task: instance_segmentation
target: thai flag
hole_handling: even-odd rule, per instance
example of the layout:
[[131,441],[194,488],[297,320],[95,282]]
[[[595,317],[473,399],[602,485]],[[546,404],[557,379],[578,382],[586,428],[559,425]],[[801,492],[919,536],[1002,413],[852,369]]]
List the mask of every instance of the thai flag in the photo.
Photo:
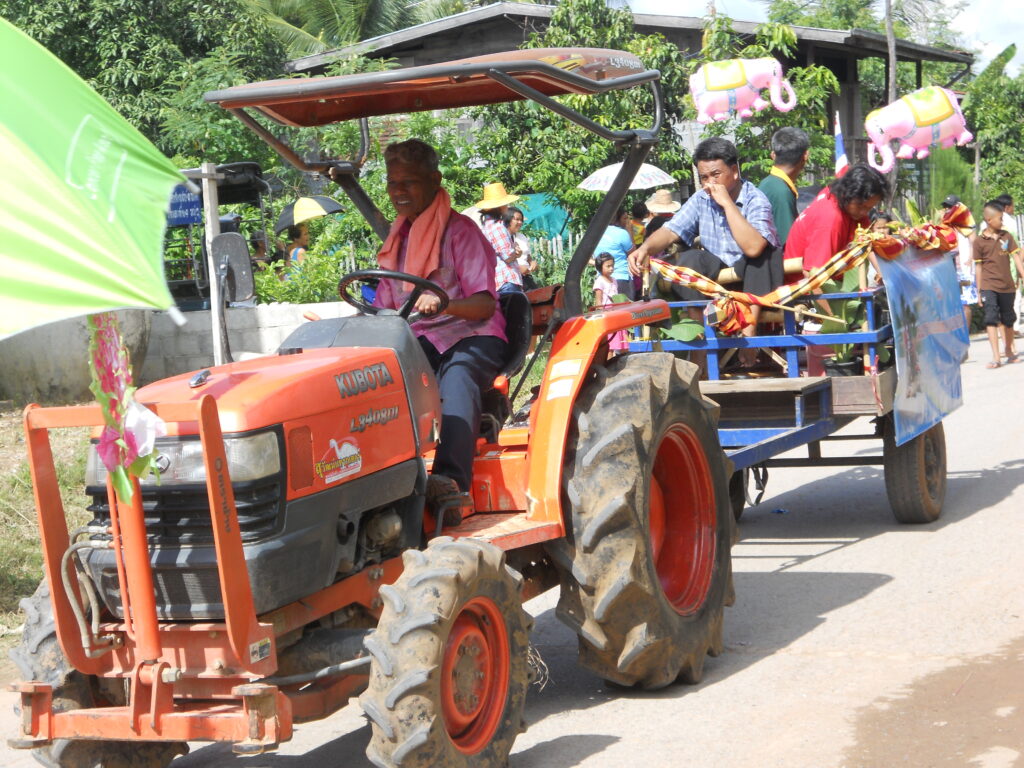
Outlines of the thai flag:
[[849,168],[849,163],[845,149],[838,111],[836,111],[835,116],[834,128],[835,146],[835,174],[836,178],[842,177]]

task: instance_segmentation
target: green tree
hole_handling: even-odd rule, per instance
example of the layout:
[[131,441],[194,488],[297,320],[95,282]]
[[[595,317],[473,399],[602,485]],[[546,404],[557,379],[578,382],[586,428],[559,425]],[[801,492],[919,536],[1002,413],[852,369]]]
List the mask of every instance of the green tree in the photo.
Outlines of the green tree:
[[[876,15],[877,0],[763,0],[770,21],[818,28],[848,30],[856,28],[886,34],[886,14]],[[943,48],[963,49],[963,45],[953,21],[965,4],[964,0],[947,3],[943,0],[893,0],[891,17],[894,35],[898,38]],[[865,58],[858,62],[858,81],[861,85],[862,107],[865,113],[889,102],[885,76],[886,66],[883,58]],[[945,85],[962,67],[957,64],[926,61],[923,65],[923,83]],[[916,89],[916,69],[911,63],[905,62],[895,68],[898,95]]]
[[[812,139],[807,174],[819,177],[831,175],[834,142],[832,136],[831,118],[827,111],[828,98],[839,90],[838,81],[829,69],[817,65],[789,68],[785,74],[797,96],[797,105],[792,111],[784,113],[768,108],[741,122],[733,120],[708,125],[704,131],[709,135],[731,134],[739,150],[743,171],[756,180],[764,176],[771,167],[768,139],[776,129],[786,126],[801,127]],[[748,45],[733,29],[731,19],[718,15],[707,19],[702,52],[693,62],[693,68],[707,62],[732,58],[791,57],[795,51],[797,41],[794,31],[784,23],[768,22],[757,29],[754,42]]]
[[361,40],[394,31],[418,23],[417,16],[411,4],[404,0],[246,0],[250,5],[262,13],[287,48],[290,58],[327,51]]
[[873,11],[876,0],[769,0],[765,2],[769,22],[792,24],[829,29],[846,29],[859,28],[880,31],[880,24]]
[[[550,194],[571,211],[576,221],[587,221],[601,199],[597,194],[576,189],[578,182],[603,165],[623,160],[622,150],[530,101],[480,108],[473,113],[483,126],[473,137],[480,162],[488,167],[488,177],[501,180],[516,192],[544,192]],[[672,122],[680,119],[686,107],[684,100],[687,88],[683,54],[660,35],[641,35],[634,31],[630,10],[609,8],[603,0],[566,0],[555,8],[546,31],[534,34],[523,48],[575,47],[584,39],[588,46],[622,50],[637,54],[647,67],[660,69],[667,117],[661,135],[661,141],[648,160],[682,180],[688,177],[686,157],[672,129]],[[649,127],[652,123],[653,97],[645,87],[593,97],[572,95],[559,98],[568,105],[602,125],[614,129]]]
[[[354,0],[244,0],[262,14],[287,49],[290,58],[325,52],[363,40],[396,31],[411,26],[457,14],[477,5],[485,5],[471,0]],[[534,0],[518,0],[523,3]]]
[[980,184],[982,196],[986,199],[1005,192],[1024,200],[1024,126],[1020,118],[1020,106],[1024,101],[1024,74],[1012,77],[1006,73],[1006,66],[1016,53],[1016,45],[1010,45],[994,58],[969,86],[962,106],[969,129],[974,133],[976,142],[974,155],[970,158],[975,164],[975,178]]
[[265,171],[281,165],[281,160],[270,147],[227,111],[204,101],[202,96],[207,92],[250,82],[241,56],[222,47],[215,49],[205,58],[183,63],[162,87],[160,95],[164,103],[161,113],[161,144],[172,156],[179,168],[196,167],[204,161],[223,163],[242,161],[258,161]]
[[[688,57],[661,36],[637,34],[629,10],[608,8],[602,0],[566,0],[557,7],[545,32],[534,35],[524,47],[571,46],[585,38],[591,46],[625,50],[636,54],[648,67],[660,70],[666,113],[660,141],[649,160],[682,182],[690,179],[690,161],[676,128],[697,115],[689,95],[688,77],[702,62],[738,56],[788,55],[796,45],[793,31],[781,24],[763,24],[753,45],[745,45],[726,17],[711,18],[706,28],[703,49],[697,57]],[[480,157],[491,167],[491,175],[518,191],[547,192],[560,201],[580,223],[587,221],[600,202],[600,195],[576,189],[576,185],[592,171],[623,158],[623,150],[593,137],[590,133],[531,103],[519,102],[478,110],[485,127],[476,136]],[[707,127],[704,135],[734,134],[746,169],[759,179],[770,165],[766,141],[772,130],[783,125],[801,125],[815,138],[812,160],[823,165],[831,155],[830,127],[824,109],[826,97],[837,88],[834,76],[824,67],[801,67],[786,73],[797,92],[799,107],[786,115],[769,109],[742,123],[734,121]],[[611,128],[637,128],[651,125],[652,97],[647,89],[637,88],[595,97],[577,96],[562,97],[565,102],[597,122]]]
[[[290,192],[301,194],[308,192],[308,179],[281,159],[272,149],[226,110],[203,101],[204,93],[250,82],[240,56],[223,48],[218,48],[205,58],[185,64],[163,89],[167,104],[162,114],[162,134],[165,145],[177,153],[175,158],[180,167],[196,166],[200,161],[213,159],[219,163],[249,160],[259,162],[264,170],[274,173]],[[345,146],[344,154],[353,153],[358,145],[358,126],[355,122],[319,130],[315,129],[291,130],[274,124],[272,129],[275,133],[288,136],[291,144],[303,153],[321,148],[322,136],[331,136],[332,147]],[[327,70],[328,75],[341,75],[384,70],[394,65],[391,60],[351,56],[331,62]]]
[[73,0],[0,0],[0,14],[28,33],[65,62],[166,153],[173,155],[179,149],[162,140],[161,119],[169,100],[165,84],[180,78],[184,69],[220,49],[229,53],[217,55],[230,57],[243,79],[263,79],[279,73],[285,52],[262,17],[241,0]]
[[961,150],[954,148],[944,149],[940,148],[933,151],[930,156],[930,182],[926,214],[939,209],[942,201],[950,194],[955,194],[973,211],[980,213],[980,206],[984,202],[979,193],[979,189],[973,183],[973,169],[971,164],[964,160]]

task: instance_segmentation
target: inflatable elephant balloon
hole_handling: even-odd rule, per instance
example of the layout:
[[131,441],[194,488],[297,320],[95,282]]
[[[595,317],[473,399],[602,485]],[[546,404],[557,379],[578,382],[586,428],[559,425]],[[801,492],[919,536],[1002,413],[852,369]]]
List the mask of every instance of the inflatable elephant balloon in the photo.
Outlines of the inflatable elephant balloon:
[[[734,111],[742,120],[769,106],[769,102],[761,98],[761,91],[768,87],[772,106],[785,113],[796,106],[796,96],[789,82],[783,78],[782,65],[774,58],[738,59],[711,62],[700,67],[690,78],[690,89],[698,112],[697,121],[703,124],[728,119]],[[782,99],[782,90],[786,91],[788,102]]]
[[[936,86],[928,86],[906,95],[882,108],[870,112],[865,119],[865,129],[872,145],[867,156],[871,166],[883,173],[889,173],[895,165],[895,156],[904,159],[928,157],[930,145],[938,143],[947,148],[956,144],[962,146],[973,140],[973,135],[967,130],[965,120],[955,96],[950,90]],[[897,139],[901,145],[895,155],[889,143]],[[876,162],[876,153],[881,153],[881,163]]]

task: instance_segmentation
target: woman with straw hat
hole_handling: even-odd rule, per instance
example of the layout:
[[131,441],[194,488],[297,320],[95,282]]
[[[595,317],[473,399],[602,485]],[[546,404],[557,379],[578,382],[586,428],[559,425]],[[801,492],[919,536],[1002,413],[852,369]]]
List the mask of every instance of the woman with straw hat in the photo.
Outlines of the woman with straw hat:
[[671,189],[659,189],[647,199],[646,204],[647,210],[652,214],[652,218],[647,224],[645,231],[645,239],[662,226],[681,208],[681,203],[673,199]]
[[523,288],[522,276],[518,268],[518,253],[511,234],[503,221],[503,215],[511,203],[519,199],[518,195],[509,194],[501,182],[494,182],[483,185],[483,200],[476,203],[475,207],[481,211],[481,224],[484,234],[496,253],[495,283],[499,294],[509,292],[521,292]]

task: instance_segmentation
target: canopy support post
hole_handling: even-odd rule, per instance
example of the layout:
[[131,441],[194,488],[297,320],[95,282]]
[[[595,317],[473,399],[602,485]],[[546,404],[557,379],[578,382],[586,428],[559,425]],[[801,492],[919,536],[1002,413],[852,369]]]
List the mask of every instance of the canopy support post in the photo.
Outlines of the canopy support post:
[[[211,320],[212,328],[219,329],[224,321],[224,310],[213,252],[213,239],[220,234],[220,225],[218,205],[217,168],[216,163],[204,162],[201,167],[205,228],[205,245],[208,281],[210,288]],[[216,331],[212,334],[214,365],[222,365],[225,360],[224,350],[220,334]]]

